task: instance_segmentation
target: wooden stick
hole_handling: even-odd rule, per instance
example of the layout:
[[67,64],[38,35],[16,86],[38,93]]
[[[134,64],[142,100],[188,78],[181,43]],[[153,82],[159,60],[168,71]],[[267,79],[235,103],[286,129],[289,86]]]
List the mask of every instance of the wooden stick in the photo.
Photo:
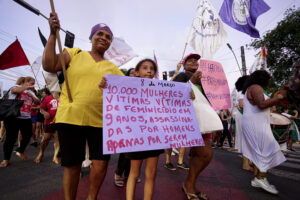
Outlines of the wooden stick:
[[[62,67],[63,73],[66,86],[69,102],[71,103],[73,102],[70,89],[69,86],[69,85],[66,72],[64,56],[63,55],[62,47],[59,33],[59,29],[57,29],[56,32],[57,43],[58,43],[60,55],[59,58],[60,56],[60,60]],[[51,8],[52,12],[56,12],[55,11],[53,0],[50,0]]]
[[[177,75],[181,67],[181,64],[179,68],[177,65],[177,68],[172,78],[171,79],[172,82],[174,79]],[[186,49],[188,43],[186,41],[185,46],[183,52],[182,57],[180,61],[180,63],[182,63],[182,59],[183,60]]]
[[[193,24],[195,17],[195,15],[194,15],[191,26],[190,27],[186,43],[185,42],[185,46],[184,48],[182,57],[180,61],[180,63],[182,63],[186,49],[186,48],[188,44],[188,40],[190,36],[192,29]],[[181,64],[179,68],[178,66],[172,78],[171,77],[171,81],[173,81],[177,75],[181,67]]]

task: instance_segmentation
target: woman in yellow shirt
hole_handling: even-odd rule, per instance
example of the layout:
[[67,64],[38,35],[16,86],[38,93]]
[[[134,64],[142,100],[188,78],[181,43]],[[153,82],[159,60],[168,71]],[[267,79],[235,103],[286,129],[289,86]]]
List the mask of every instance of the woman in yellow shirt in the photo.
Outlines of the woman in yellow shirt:
[[[64,193],[65,199],[75,199],[79,180],[82,161],[85,159],[85,149],[87,140],[89,147],[90,159],[93,163],[90,173],[90,184],[89,193],[87,199],[96,199],[98,192],[105,177],[108,163],[110,155],[103,155],[102,148],[102,100],[103,96],[102,91],[97,87],[105,74],[124,75],[117,66],[104,58],[104,54],[111,44],[113,37],[113,33],[107,25],[103,24],[97,24],[91,29],[90,39],[92,43],[92,47],[91,51],[82,51],[78,48],[66,49],[63,54],[65,63],[68,68],[66,71],[73,102],[69,102],[66,88],[64,83],[61,94],[60,101],[56,115],[55,121],[57,125],[61,150],[61,161],[64,168],[63,181]],[[43,54],[43,66],[46,71],[51,72],[56,72],[62,70],[62,67],[59,58],[55,51],[56,35],[56,30],[60,27],[57,14],[52,12],[49,19],[50,29],[50,35]]]

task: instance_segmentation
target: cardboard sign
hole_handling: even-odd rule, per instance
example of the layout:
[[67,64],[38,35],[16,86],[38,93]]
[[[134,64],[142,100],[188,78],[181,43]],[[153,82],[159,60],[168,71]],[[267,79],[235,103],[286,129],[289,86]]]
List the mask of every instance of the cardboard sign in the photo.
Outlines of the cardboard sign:
[[226,77],[221,64],[217,62],[208,60],[202,60],[201,58],[200,62],[199,69],[202,73],[202,77],[201,81],[204,91],[212,106],[215,110],[217,110],[226,109],[231,107],[230,93],[229,88]]
[[132,152],[149,150],[175,148],[197,146],[203,146],[204,144],[199,128],[190,96],[191,87],[190,84],[175,82],[171,82],[153,79],[128,77],[113,75],[106,75],[108,87],[103,90],[103,150],[104,154],[110,154],[126,152]]

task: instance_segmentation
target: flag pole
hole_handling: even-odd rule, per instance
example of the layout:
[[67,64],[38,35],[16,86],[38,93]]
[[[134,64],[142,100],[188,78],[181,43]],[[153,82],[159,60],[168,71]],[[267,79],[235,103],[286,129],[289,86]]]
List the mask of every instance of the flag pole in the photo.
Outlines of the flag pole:
[[42,70],[41,72],[45,82],[46,86],[48,86],[48,83],[47,82],[44,74]]
[[[72,103],[73,102],[70,89],[69,86],[69,85],[66,72],[64,56],[63,55],[62,47],[59,33],[59,29],[57,29],[56,32],[56,36],[59,48],[60,56],[59,55],[60,59],[60,60],[62,67],[62,69],[65,81],[67,92],[68,98],[70,103]],[[53,0],[50,0],[51,8],[52,12],[56,12],[55,11]]]
[[31,70],[34,76],[39,89],[41,89],[39,85],[38,80],[36,74],[35,74],[33,69],[31,64],[30,66]]
[[[173,81],[175,77],[176,77],[178,73],[181,68],[182,63],[186,49],[186,48],[188,44],[188,40],[190,36],[192,28],[192,26],[191,24],[188,35],[184,48],[180,62],[178,63],[177,68],[172,78],[171,77],[171,81]],[[195,16],[192,21],[192,25],[193,23]]]

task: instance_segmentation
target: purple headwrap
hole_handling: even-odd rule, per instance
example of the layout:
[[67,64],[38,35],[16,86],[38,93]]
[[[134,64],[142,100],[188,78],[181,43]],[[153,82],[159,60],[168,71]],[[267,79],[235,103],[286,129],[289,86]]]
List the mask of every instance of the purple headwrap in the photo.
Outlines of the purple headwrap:
[[104,30],[108,32],[111,36],[112,40],[113,38],[113,34],[111,30],[106,24],[102,23],[98,24],[96,24],[96,25],[92,27],[91,33],[89,37],[90,41],[91,40],[93,35],[98,31],[100,30]]

